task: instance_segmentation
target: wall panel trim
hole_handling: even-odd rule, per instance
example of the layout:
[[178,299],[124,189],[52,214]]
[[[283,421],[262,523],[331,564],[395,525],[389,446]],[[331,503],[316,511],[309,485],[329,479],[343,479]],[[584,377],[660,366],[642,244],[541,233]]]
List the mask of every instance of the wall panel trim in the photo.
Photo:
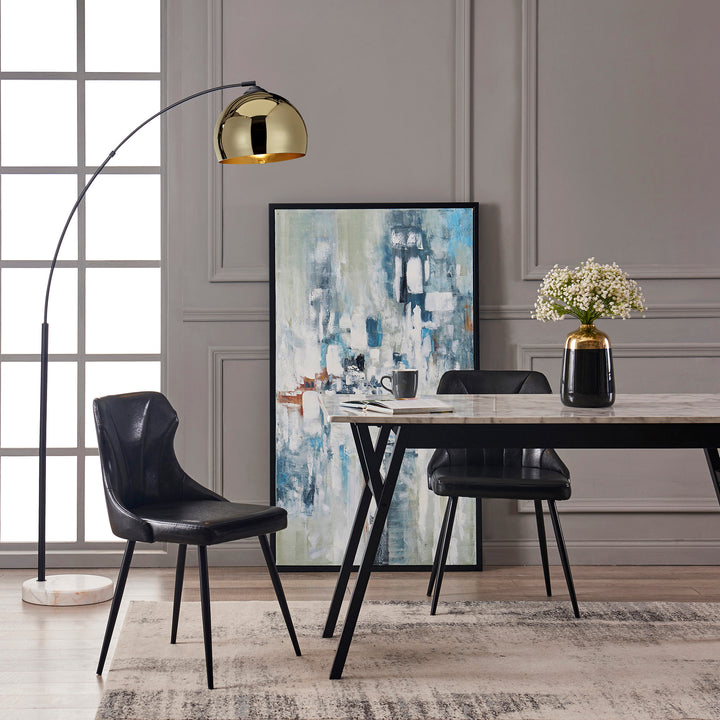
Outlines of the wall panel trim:
[[[209,167],[208,230],[208,279],[211,283],[234,282],[269,282],[269,270],[265,267],[225,267],[223,263],[223,166],[216,162],[211,152],[208,159]],[[211,0],[208,4],[208,52],[209,88],[223,84],[223,0]],[[222,93],[215,93],[209,96],[208,111],[208,127],[214,127],[218,117],[224,106]]]
[[267,346],[260,347],[254,346],[240,347],[209,347],[209,390],[208,395],[210,403],[209,414],[210,423],[209,432],[209,461],[208,476],[211,490],[223,495],[223,427],[224,405],[224,387],[223,370],[225,362],[231,362],[253,360],[262,360],[269,361],[270,354]]
[[[539,92],[538,65],[538,9],[540,0],[523,0],[522,9],[523,26],[522,39],[522,65],[521,158],[521,276],[523,280],[541,280],[551,269],[552,265],[539,265],[538,203],[538,100]],[[640,264],[636,265],[623,263],[623,269],[634,279],[701,279],[720,278],[720,268],[699,264],[678,265]]]
[[182,311],[182,322],[204,322],[208,323],[217,322],[262,322],[266,323],[270,321],[269,310],[262,308],[249,308],[241,310],[221,308],[191,308]]
[[[473,0],[454,0],[454,41],[455,45],[454,64],[455,99],[452,131],[454,135],[453,180],[453,196],[458,203],[472,200],[472,40]],[[223,167],[210,158],[209,181],[208,260],[208,280],[212,283],[239,282],[270,282],[270,269],[264,266],[226,267],[223,263]],[[223,81],[223,31],[222,26],[223,0],[210,0],[208,7],[208,61],[210,86],[220,85]],[[216,92],[209,104],[209,126],[213,127],[223,106],[220,94]]]
[[537,0],[523,0],[522,11],[522,70],[521,151],[521,276],[523,280],[540,279],[546,274],[538,269],[537,224],[537,86]]
[[472,0],[455,0],[455,137],[454,152],[455,180],[454,197],[457,202],[468,202],[472,200],[472,67],[473,60],[472,45]]
[[[710,343],[679,343],[638,343],[634,344],[612,343],[613,357],[642,358],[683,358],[720,357],[720,344]],[[553,344],[520,344],[517,348],[518,369],[533,370],[532,361],[536,358],[562,358],[563,346],[554,342]]]
[[[720,304],[669,304],[665,305],[652,305],[642,316],[636,315],[630,318],[631,322],[641,319],[657,319],[720,318]],[[479,307],[478,314],[480,320],[521,320],[532,319],[534,305],[485,305]]]
[[[573,541],[565,537],[571,565],[713,565],[717,563],[717,554],[720,549],[720,540],[618,540],[603,540]],[[483,544],[485,565],[514,565],[521,564],[540,565],[540,555],[536,538],[531,540],[485,540]],[[548,548],[551,554],[550,563],[558,564],[556,545],[548,539]]]

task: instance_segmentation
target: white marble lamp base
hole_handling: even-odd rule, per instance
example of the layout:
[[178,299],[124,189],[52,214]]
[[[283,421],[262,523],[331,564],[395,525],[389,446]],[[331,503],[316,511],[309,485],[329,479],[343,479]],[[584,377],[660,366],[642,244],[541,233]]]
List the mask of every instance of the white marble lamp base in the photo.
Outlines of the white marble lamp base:
[[53,606],[62,606],[85,605],[103,602],[112,598],[114,589],[113,580],[100,576],[72,574],[46,576],[46,580],[30,579],[24,582],[22,588],[22,600],[33,604]]

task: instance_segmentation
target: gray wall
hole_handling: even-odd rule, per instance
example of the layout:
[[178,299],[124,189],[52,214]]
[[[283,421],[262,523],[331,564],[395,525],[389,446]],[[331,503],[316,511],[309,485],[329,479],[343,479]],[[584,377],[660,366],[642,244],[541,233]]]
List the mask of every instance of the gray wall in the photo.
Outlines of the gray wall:
[[[613,341],[619,392],[720,392],[719,211],[720,99],[718,95],[720,4],[712,0],[350,0],[174,0],[168,3],[168,101],[212,84],[250,79],[290,99],[303,114],[309,130],[309,156],[291,163],[218,169],[204,140],[222,104],[218,97],[168,117],[168,393],[182,415],[177,449],[191,472],[234,500],[261,501],[268,497],[269,417],[268,202],[477,201],[481,204],[479,257],[481,365],[486,368],[534,368],[545,372],[557,390],[562,343],[574,322],[543,324],[529,318],[540,278],[555,263],[574,266],[588,257],[619,264],[642,284],[650,309],[645,318],[600,322]],[[720,546],[720,519],[701,452],[563,451],[573,476],[573,499],[564,505],[563,521],[573,563],[716,563]],[[491,563],[539,563],[532,516],[522,504],[497,502],[485,508],[486,560]],[[256,562],[254,546],[240,544],[240,552],[216,553],[217,562]]]

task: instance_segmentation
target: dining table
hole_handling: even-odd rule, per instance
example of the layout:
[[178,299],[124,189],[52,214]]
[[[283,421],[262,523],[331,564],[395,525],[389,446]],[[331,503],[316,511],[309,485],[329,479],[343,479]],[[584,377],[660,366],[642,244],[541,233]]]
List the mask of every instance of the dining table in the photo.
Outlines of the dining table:
[[[350,425],[364,482],[323,631],[325,639],[333,636],[361,540],[366,534],[366,541],[330,673],[330,679],[341,679],[406,450],[413,448],[462,448],[467,447],[530,448],[696,448],[704,451],[715,492],[720,503],[720,394],[618,394],[613,405],[603,408],[567,407],[554,394],[446,395],[431,397],[444,401],[448,411],[411,413],[400,410],[393,414],[342,406],[347,394],[321,394],[320,402],[324,420],[332,425]],[[369,512],[373,500],[377,508],[367,532]]]

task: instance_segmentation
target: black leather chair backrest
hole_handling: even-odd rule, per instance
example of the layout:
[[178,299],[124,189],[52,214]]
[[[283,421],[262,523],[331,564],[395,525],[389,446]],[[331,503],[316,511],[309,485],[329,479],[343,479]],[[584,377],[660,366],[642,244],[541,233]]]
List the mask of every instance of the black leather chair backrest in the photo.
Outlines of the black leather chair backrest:
[[510,371],[472,370],[447,371],[441,378],[437,390],[437,394],[513,394],[517,393],[540,394],[546,394],[551,393],[551,388],[545,376],[541,372],[514,370]]
[[[541,372],[516,370],[503,371],[481,370],[459,370],[445,372],[439,381],[437,394],[550,394],[552,390],[546,377]],[[431,458],[428,468],[428,474],[440,467],[455,466],[498,466],[506,465],[548,468],[569,475],[567,468],[553,450],[546,449],[495,448],[473,447],[465,449],[437,449]],[[482,432],[479,428],[477,436],[482,437]]]
[[173,444],[179,418],[166,398],[158,392],[140,392],[136,393],[103,397],[94,400],[93,406],[106,500],[112,529],[120,537],[152,542],[152,533],[146,523],[132,514],[132,508],[150,504],[197,499],[224,500],[220,496],[198,484],[183,471],[176,457]]

